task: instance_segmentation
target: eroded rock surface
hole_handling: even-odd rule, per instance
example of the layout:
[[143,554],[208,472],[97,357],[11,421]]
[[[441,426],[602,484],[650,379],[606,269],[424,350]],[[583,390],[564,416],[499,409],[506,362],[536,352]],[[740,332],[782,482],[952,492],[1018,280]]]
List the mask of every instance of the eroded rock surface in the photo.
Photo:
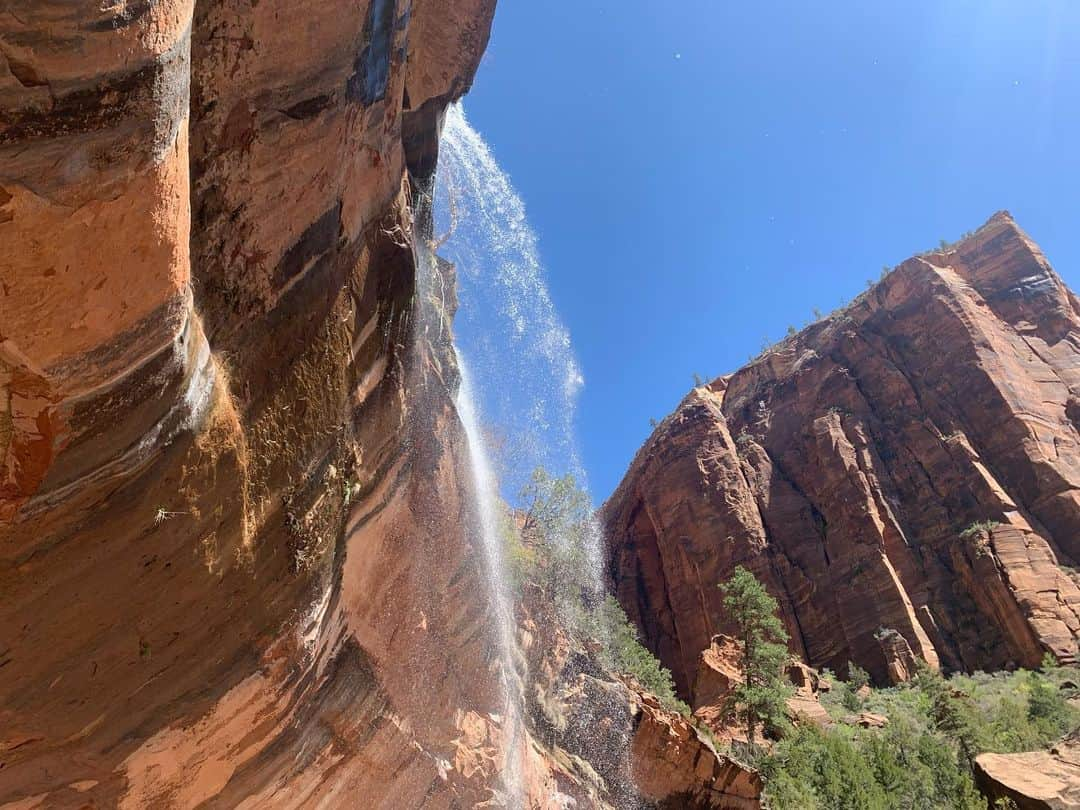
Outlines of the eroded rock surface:
[[753,810],[760,808],[763,785],[760,774],[715,751],[711,743],[682,716],[666,711],[650,696],[638,694],[637,698],[638,714],[632,745],[633,769],[636,783],[644,795],[662,808]]
[[[741,662],[741,647],[735,639],[725,635],[717,635],[701,654],[690,699],[694,716],[708,727],[716,738],[745,741],[746,735],[745,729],[733,721],[730,702],[732,693],[743,681]],[[796,659],[791,659],[785,667],[784,676],[791,689],[787,702],[787,715],[793,724],[809,723],[823,728],[831,725],[832,721],[819,699],[819,693],[830,688],[827,681],[823,681],[815,670]]]
[[868,669],[878,682],[904,680],[916,658],[952,669],[996,669],[1015,664],[1035,666],[1047,651],[1066,663],[1077,659],[1080,595],[1074,572],[1080,554],[1080,312],[1076,299],[1009,215],[1002,212],[957,246],[907,260],[847,307],[779,344],[738,372],[693,390],[639,451],[623,482],[604,508],[611,577],[623,606],[688,696],[693,687],[699,656],[715,634],[730,631],[717,585],[740,563],[753,571],[779,600],[795,652],[811,665],[845,672],[849,659]]
[[104,4],[13,0],[0,11],[0,621],[0,805],[63,807],[470,806],[492,798],[502,766],[491,618],[462,482],[467,458],[452,399],[456,375],[449,349],[449,301],[418,284],[413,192],[431,171],[441,109],[468,89],[487,40],[495,0],[316,0],[169,0]]

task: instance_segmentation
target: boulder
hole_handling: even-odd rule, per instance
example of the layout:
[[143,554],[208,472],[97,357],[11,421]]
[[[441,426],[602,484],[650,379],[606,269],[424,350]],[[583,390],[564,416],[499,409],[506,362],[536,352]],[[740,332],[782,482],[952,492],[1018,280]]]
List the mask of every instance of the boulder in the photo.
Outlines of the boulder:
[[729,808],[733,810],[756,810],[761,807],[762,779],[757,772],[717,752],[713,746],[686,718],[663,709],[654,698],[638,694],[639,711],[631,747],[632,767],[635,782],[645,797],[663,808],[692,808],[696,810],[708,808]]
[[[731,724],[727,712],[729,695],[742,680],[742,673],[739,661],[740,645],[733,637],[722,635],[712,637],[710,646],[701,653],[693,696],[694,715],[705,724],[719,737],[727,739],[744,739],[745,730]],[[826,728],[833,723],[817,696],[823,685],[830,688],[815,670],[793,658],[785,667],[784,675],[793,688],[793,693],[787,702],[788,715],[794,723],[807,722]]]
[[1011,799],[1020,810],[1075,810],[1080,807],[1080,743],[1075,736],[1063,741],[1049,751],[1014,754],[982,754],[976,758],[975,771],[977,785],[990,800]]

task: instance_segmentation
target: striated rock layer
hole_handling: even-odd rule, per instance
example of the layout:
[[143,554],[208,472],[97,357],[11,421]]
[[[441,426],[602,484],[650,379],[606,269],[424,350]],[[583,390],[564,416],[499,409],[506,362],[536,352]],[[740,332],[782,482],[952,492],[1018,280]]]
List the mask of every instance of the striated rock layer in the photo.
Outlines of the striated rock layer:
[[258,0],[170,0],[117,3],[11,0],[0,11],[0,662],[0,805],[63,807],[466,807],[491,798],[503,765],[492,621],[463,492],[466,451],[451,397],[455,381],[444,302],[418,286],[409,167],[419,182],[432,171],[441,111],[468,88],[486,43],[495,0]]
[[906,679],[917,658],[950,669],[995,669],[1015,664],[1035,666],[1048,651],[1064,662],[1076,661],[1080,619],[1080,593],[1074,568],[1080,559],[1080,306],[1041,253],[1006,213],[998,213],[982,228],[949,249],[910,258],[844,309],[771,348],[744,369],[693,390],[647,441],[603,511],[609,542],[609,571],[621,603],[675,677],[682,694],[691,695],[699,657],[715,634],[730,631],[717,585],[740,563],[753,571],[778,599],[796,652],[811,665],[843,671],[854,660],[881,682]]

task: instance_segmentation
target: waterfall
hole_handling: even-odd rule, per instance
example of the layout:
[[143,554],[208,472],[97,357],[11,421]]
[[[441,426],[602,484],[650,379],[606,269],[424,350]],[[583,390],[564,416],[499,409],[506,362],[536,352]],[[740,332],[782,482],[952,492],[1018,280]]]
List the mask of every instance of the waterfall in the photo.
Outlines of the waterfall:
[[[528,222],[524,203],[480,135],[470,125],[460,104],[448,108],[441,140],[435,199],[438,252],[457,267],[460,308],[455,320],[456,343],[469,358],[476,383],[479,407],[487,426],[499,432],[502,448],[499,467],[503,492],[512,500],[538,465],[557,475],[570,471],[584,489],[587,481],[578,451],[575,428],[576,401],[584,380],[572,349],[569,332],[559,317],[546,284],[536,235]],[[602,592],[600,532],[593,531],[588,553],[597,592]]]
[[[449,107],[442,132],[434,196],[435,250],[456,268],[459,307],[454,322],[456,351],[469,361],[462,364],[458,408],[467,433],[492,595],[498,607],[502,652],[509,662],[516,653],[516,611],[503,560],[503,506],[499,492],[512,502],[538,466],[557,476],[571,472],[581,488],[588,489],[575,434],[575,405],[584,381],[573,352],[569,333],[559,317],[546,284],[537,238],[527,219],[524,203],[480,135],[471,127],[460,105]],[[636,806],[629,780],[629,745],[624,737],[620,746],[605,745],[603,736],[588,729],[576,734],[574,747],[609,775],[620,771],[626,784],[609,784],[613,804],[624,809]],[[593,520],[584,538],[588,586],[594,606],[603,595],[601,532]],[[507,682],[505,698],[519,716],[507,718],[518,748],[525,736],[522,692],[516,683]],[[572,691],[583,673],[581,659],[568,660],[557,684],[548,684],[555,692],[564,687]],[[612,705],[610,716],[617,716],[620,706]],[[509,665],[504,672],[512,678],[515,670]],[[507,784],[521,778],[508,773]],[[568,547],[570,538],[554,538]]]
[[[457,367],[459,383],[453,402],[465,434],[469,476],[460,486],[468,499],[468,529],[474,533],[481,553],[477,581],[485,590],[486,601],[494,621],[489,636],[495,649],[499,692],[489,696],[499,708],[488,715],[501,734],[502,760],[499,775],[500,786],[492,786],[494,806],[512,808],[524,807],[525,793],[522,783],[525,737],[522,707],[522,691],[517,669],[516,624],[513,599],[502,554],[503,532],[503,509],[482,432],[469,370],[457,347],[453,345],[451,362]],[[417,297],[412,342],[419,355],[416,364],[421,376],[417,383],[419,396],[424,396],[428,366],[421,346],[443,345],[450,329],[446,303],[454,294],[446,286],[445,267],[433,252],[426,231],[430,228],[431,194],[422,194],[418,207],[418,233],[414,243],[417,261]]]
[[504,517],[498,493],[497,481],[492,471],[477,412],[468,367],[459,351],[457,357],[460,374],[460,383],[455,403],[466,434],[476,511],[480,525],[482,545],[486,567],[486,579],[496,617],[499,651],[501,660],[504,713],[502,720],[504,739],[505,763],[502,774],[503,785],[506,792],[506,807],[520,807],[524,801],[521,760],[523,729],[520,705],[521,692],[515,669],[516,627],[511,590],[502,552],[504,525]]

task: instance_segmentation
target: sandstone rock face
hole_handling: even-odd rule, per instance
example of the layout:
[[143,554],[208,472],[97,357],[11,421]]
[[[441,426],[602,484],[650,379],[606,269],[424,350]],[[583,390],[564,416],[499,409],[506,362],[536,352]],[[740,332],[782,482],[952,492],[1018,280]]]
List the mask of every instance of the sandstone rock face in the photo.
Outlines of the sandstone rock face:
[[1049,751],[1008,755],[984,754],[976,758],[975,774],[978,785],[985,795],[994,800],[1006,798],[1012,799],[1020,810],[1074,810],[1080,807],[1080,742],[1071,737]]
[[495,0],[315,0],[169,0],[104,4],[13,0],[0,13],[0,631],[0,805],[63,807],[469,806],[492,798],[503,765],[490,604],[485,599],[463,481],[466,452],[451,396],[456,379],[445,326],[453,302],[431,301],[418,279],[408,167],[430,172],[440,110],[468,88],[486,43]]
[[645,444],[603,512],[609,540],[609,572],[621,602],[687,695],[692,689],[700,655],[715,634],[730,630],[717,586],[739,563],[751,569],[779,599],[795,652],[811,665],[844,672],[849,659],[866,668],[880,682],[903,679],[915,658],[951,669],[995,669],[1011,664],[1036,665],[1046,651],[1063,661],[1075,661],[1080,627],[1080,593],[1073,570],[1080,556],[1080,306],[1032,242],[1004,212],[954,247],[909,259],[845,309],[775,346],[746,368],[693,391]]
[[758,773],[718,753],[684,717],[665,711],[653,698],[639,694],[637,700],[639,711],[632,745],[633,769],[636,784],[645,796],[663,808],[729,808],[733,810],[756,810],[761,807],[762,781]]
[[[726,635],[717,635],[701,654],[691,696],[691,700],[694,716],[708,727],[719,738],[746,741],[745,729],[731,724],[729,701],[732,693],[743,680],[740,658],[741,647],[736,640]],[[785,668],[784,674],[793,691],[787,701],[787,715],[794,724],[809,723],[823,728],[831,725],[832,721],[819,699],[819,693],[826,682],[821,680],[817,672],[800,661],[792,659]]]
[[760,774],[719,753],[684,716],[669,710],[632,680],[607,672],[599,662],[597,642],[580,643],[564,627],[557,607],[534,586],[527,586],[518,603],[520,623],[520,648],[527,661],[525,690],[530,733],[527,768],[532,806],[605,810],[654,807],[673,808],[759,808],[763,786]]
[[889,629],[885,629],[878,632],[876,636],[885,662],[889,682],[893,685],[909,682],[917,673],[918,663],[906,639],[896,631]]

